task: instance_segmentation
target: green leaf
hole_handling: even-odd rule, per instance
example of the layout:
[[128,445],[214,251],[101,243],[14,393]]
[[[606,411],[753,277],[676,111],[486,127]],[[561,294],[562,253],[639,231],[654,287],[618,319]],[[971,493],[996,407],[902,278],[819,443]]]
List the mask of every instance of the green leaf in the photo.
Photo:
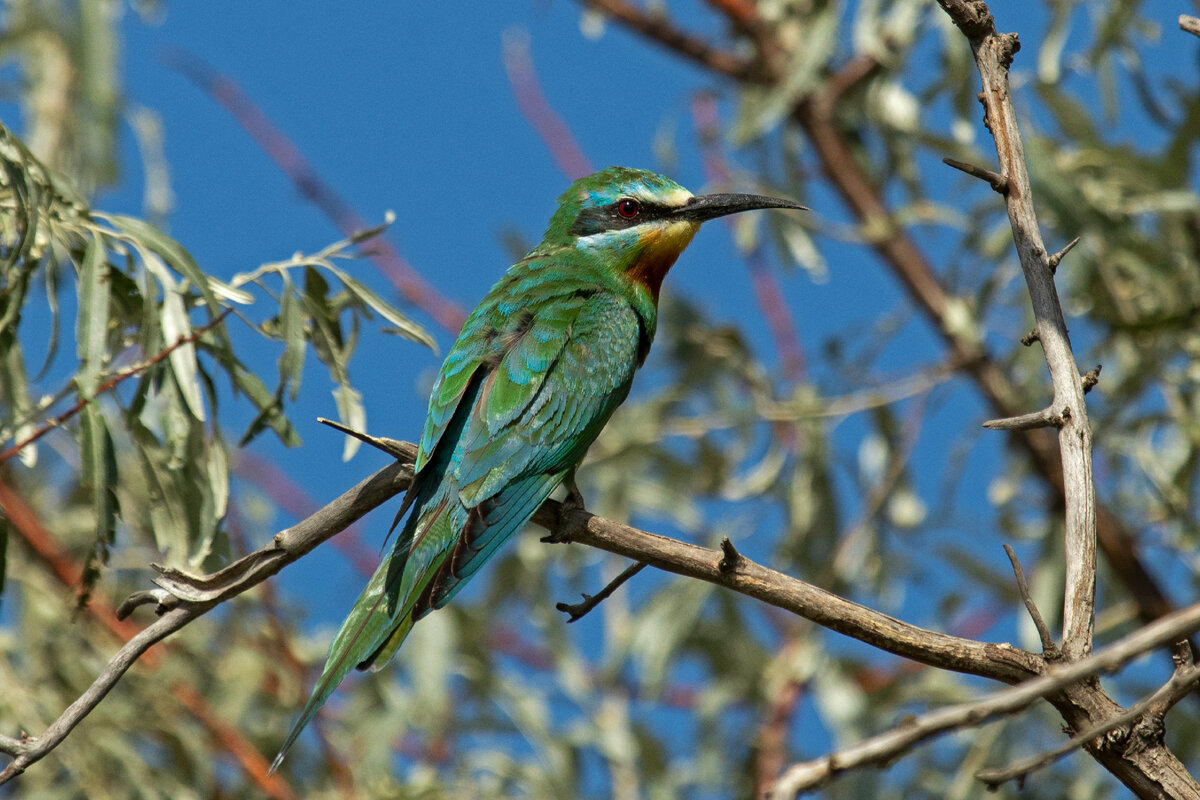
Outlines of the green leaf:
[[329,267],[351,294],[378,313],[395,327],[399,333],[409,339],[424,344],[436,353],[437,347],[431,335],[420,326],[402,314],[364,285],[339,268]]
[[80,411],[81,429],[81,485],[90,496],[95,535],[93,548],[84,566],[79,602],[81,606],[85,605],[99,576],[99,568],[107,563],[111,548],[115,542],[116,521],[119,511],[116,489],[118,477],[113,441],[104,416],[95,402],[87,402]]
[[236,364],[232,373],[235,386],[258,408],[259,412],[239,441],[238,447],[245,446],[267,427],[271,428],[283,444],[289,447],[295,447],[301,445],[301,439],[288,419],[282,412],[281,397],[272,394],[258,377],[240,364]]
[[305,323],[300,303],[296,298],[294,286],[284,274],[284,285],[280,301],[280,335],[284,342],[285,348],[279,359],[280,384],[288,389],[290,398],[295,401],[299,393],[307,348],[305,334]]
[[[172,350],[168,358],[180,392],[189,410],[197,420],[202,421],[206,419],[203,399],[198,378],[198,368],[194,343],[189,342]],[[183,296],[175,290],[166,291],[161,310],[161,322],[165,346],[169,347],[192,335],[192,329],[183,300]]]
[[[362,431],[366,429],[366,416],[361,394],[348,385],[342,383],[333,392],[340,421],[345,425],[355,430]],[[342,456],[344,461],[349,461],[357,451],[360,441],[356,438],[347,435]]]
[[94,399],[108,356],[108,330],[110,311],[110,298],[109,267],[104,246],[101,238],[98,234],[89,240],[81,265],[79,280],[80,305],[77,326],[77,351],[81,366],[76,381],[81,397],[86,400]]
[[115,226],[161,257],[173,270],[187,279],[201,294],[211,314],[220,314],[221,308],[213,291],[208,277],[199,267],[186,250],[177,242],[154,226],[142,220],[121,215],[102,215]]

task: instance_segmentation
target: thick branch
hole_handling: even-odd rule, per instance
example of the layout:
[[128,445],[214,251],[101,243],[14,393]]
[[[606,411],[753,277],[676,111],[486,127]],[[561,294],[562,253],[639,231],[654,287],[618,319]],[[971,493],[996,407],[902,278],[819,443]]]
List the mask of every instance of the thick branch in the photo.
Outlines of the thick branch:
[[1063,421],[1058,434],[1063,470],[1066,548],[1066,589],[1064,598],[1063,653],[1069,660],[1086,656],[1092,649],[1096,555],[1096,513],[1091,458],[1092,437],[1083,391],[1053,277],[1052,269],[1037,221],[1015,109],[1011,101],[1008,68],[1020,45],[1015,34],[998,34],[985,4],[963,0],[938,0],[970,42],[982,81],[981,101],[985,108],[985,123],[994,139],[1001,169],[1008,182],[1005,200],[1014,240],[1031,299],[1038,336],[1044,351],[1054,391],[1051,407]]
[[805,582],[760,565],[738,554],[706,548],[643,531],[575,509],[560,514],[558,502],[548,500],[535,514],[532,521],[548,529],[558,540],[589,545],[680,575],[710,582],[791,612],[830,629],[890,652],[931,666],[1013,683],[1022,681],[1040,672],[1041,659],[1007,644],[983,643],[917,627],[860,605]]

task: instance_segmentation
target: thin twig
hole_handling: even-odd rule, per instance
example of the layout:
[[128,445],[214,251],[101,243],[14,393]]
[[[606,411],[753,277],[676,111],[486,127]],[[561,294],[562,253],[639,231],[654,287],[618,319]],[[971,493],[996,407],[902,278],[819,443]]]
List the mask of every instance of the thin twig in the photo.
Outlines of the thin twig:
[[1062,260],[1080,241],[1080,237],[1076,237],[1060,250],[1047,258],[1047,265],[1051,271],[1051,273],[1055,273],[1058,266]]
[[[815,760],[792,765],[781,777],[768,796],[772,800],[783,800],[824,785],[842,773],[865,766],[885,767],[923,741],[964,727],[974,727],[997,717],[1018,712],[1043,697],[1049,697],[1090,676],[1114,671],[1151,650],[1176,641],[1200,629],[1200,603],[1164,617],[1139,629],[1090,657],[1054,668],[1051,672],[976,700],[947,707],[907,720],[896,728]],[[1196,675],[1189,673],[1186,677],[1194,682]]]
[[568,615],[567,623],[572,623],[583,617],[603,601],[609,597],[627,581],[648,565],[643,562],[636,562],[626,567],[620,574],[594,595],[582,594],[583,601],[575,604],[558,602],[555,609]]
[[325,425],[365,443],[397,459],[402,459],[408,456],[409,452],[407,443],[398,440],[385,437],[377,437],[349,427],[339,422],[318,416],[318,423]]
[[110,391],[129,378],[137,375],[162,361],[178,348],[196,342],[207,332],[222,322],[235,309],[231,307],[226,309],[208,323],[196,329],[188,336],[182,337],[149,359],[124,369],[99,386],[91,398],[82,397],[72,406],[53,419],[45,423],[25,438],[0,454],[0,464],[19,454],[27,446],[37,441],[50,432],[60,427],[79,412],[97,397]]
[[1031,595],[1023,569],[1015,552],[1011,546],[1004,544],[1004,549],[1007,554],[1012,566],[1020,594],[1031,618],[1034,623],[1042,643],[1043,653],[1048,660],[1057,660],[1061,654],[1038,608]]
[[1007,178],[1003,175],[987,169],[951,158],[947,157],[942,159],[945,164],[986,182],[997,192],[1001,194],[1007,194],[1009,190],[1009,183]]
[[1200,37],[1200,18],[1188,15],[1181,14],[1178,19],[1178,24],[1182,30]]
[[1005,418],[987,420],[983,422],[982,426],[991,430],[1001,430],[1016,431],[1050,427],[1061,428],[1064,423],[1064,418],[1048,408],[1036,412]]
[[1081,383],[1083,391],[1086,395],[1097,385],[1102,369],[1102,365],[1098,365],[1082,376]]

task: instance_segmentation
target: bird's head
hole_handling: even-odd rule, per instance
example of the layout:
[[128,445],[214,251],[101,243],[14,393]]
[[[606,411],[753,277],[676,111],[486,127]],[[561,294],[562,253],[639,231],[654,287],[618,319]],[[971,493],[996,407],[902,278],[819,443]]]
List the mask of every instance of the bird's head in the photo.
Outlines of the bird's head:
[[749,194],[717,194],[697,196],[668,178],[646,170],[618,167],[610,167],[576,181],[559,199],[559,208],[552,218],[543,245],[573,247],[585,255],[595,256],[605,267],[625,274],[632,280],[645,286],[656,300],[663,278],[704,221],[747,210],[766,208],[805,209],[791,200]]

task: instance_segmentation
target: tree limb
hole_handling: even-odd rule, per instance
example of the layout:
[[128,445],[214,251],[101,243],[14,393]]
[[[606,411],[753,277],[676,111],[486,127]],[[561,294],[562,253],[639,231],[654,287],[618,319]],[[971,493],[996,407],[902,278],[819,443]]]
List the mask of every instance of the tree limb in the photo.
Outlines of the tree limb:
[[[771,800],[781,800],[821,786],[844,772],[866,766],[884,767],[926,739],[966,727],[973,727],[1000,716],[1019,712],[1041,698],[1047,698],[1091,676],[1114,671],[1142,655],[1200,630],[1200,603],[1167,616],[1138,630],[1090,657],[1052,668],[1048,673],[977,700],[946,707],[905,722],[893,729],[837,752],[790,767],[776,783],[768,796]],[[1090,728],[1067,744],[1062,752],[1068,752],[1122,725],[1129,724],[1146,712],[1189,689],[1200,676],[1200,670],[1191,665],[1178,671],[1165,686],[1141,704],[1095,728]],[[1000,782],[984,778],[989,784]]]
[[[44,757],[61,743],[84,718],[100,703],[127,671],[148,649],[223,602],[261,582],[406,488],[412,476],[411,463],[394,463],[380,470],[309,517],[276,535],[271,544],[216,573],[219,577],[188,581],[177,570],[163,570],[158,582],[178,596],[179,601],[158,619],[129,639],[112,657],[90,687],[39,735],[22,739],[0,739],[0,751],[15,757],[0,773],[0,786],[19,775],[30,765]],[[415,446],[410,445],[410,462],[415,453]]]

